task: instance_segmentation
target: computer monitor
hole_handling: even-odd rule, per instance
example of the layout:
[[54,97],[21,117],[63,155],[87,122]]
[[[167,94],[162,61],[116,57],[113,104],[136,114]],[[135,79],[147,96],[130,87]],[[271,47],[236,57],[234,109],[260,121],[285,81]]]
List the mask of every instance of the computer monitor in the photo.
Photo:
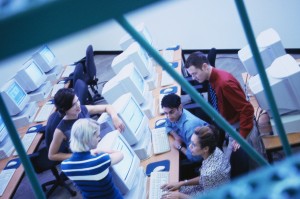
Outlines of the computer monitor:
[[117,75],[115,76],[105,84],[102,90],[102,95],[109,104],[111,104],[122,95],[126,93],[131,92],[132,95],[135,99],[140,105],[144,103],[148,100],[149,100],[150,94],[151,94],[148,88],[148,86],[145,82],[142,76],[136,67],[134,63],[131,62],[123,67]]
[[119,55],[114,58],[112,64],[112,68],[116,75],[117,74],[118,74],[123,67],[129,63],[132,62],[136,65],[139,71],[145,79],[146,78],[152,75],[153,72],[154,74],[154,68],[152,64],[152,62],[148,54],[147,53],[138,43],[134,42],[125,50]]
[[11,140],[7,130],[4,122],[1,115],[0,116],[0,160],[5,158],[9,157],[14,149],[14,146]]
[[[265,68],[268,68],[276,58],[286,54],[286,53],[280,38],[278,34],[274,29],[270,28],[262,32],[257,36],[256,41],[263,63]],[[252,76],[256,75],[258,73],[257,66],[255,62],[249,45],[245,46],[245,47],[238,51],[238,56],[248,73]]]
[[[151,45],[153,45],[153,40],[151,35],[144,23],[142,23],[136,26],[135,25],[135,30]],[[132,43],[136,42],[134,38],[129,34],[126,34],[121,38],[119,43],[122,50],[126,50]]]
[[8,134],[6,127],[1,115],[0,116],[0,144],[3,140]]
[[122,194],[124,195],[132,189],[134,183],[137,179],[136,178],[138,167],[139,169],[140,160],[134,152],[126,140],[123,136],[123,134],[116,130],[108,133],[103,137],[101,135],[101,129],[100,131],[100,135],[102,138],[98,145],[100,149],[111,150],[121,151],[123,154],[124,158],[120,162],[116,164],[111,166],[110,171],[111,171],[114,184],[118,187]]
[[22,68],[17,73],[14,77],[19,84],[22,85],[23,88],[27,93],[30,92],[34,91],[40,87],[46,81],[47,77],[44,72],[36,63],[33,59],[30,59],[30,60],[26,62]]
[[[137,144],[146,133],[150,131],[149,126],[148,127],[149,120],[142,110],[139,105],[129,92],[119,97],[112,105],[117,112],[118,115],[121,119],[125,125],[125,129],[122,133],[122,134],[131,146]],[[100,119],[99,117],[98,121],[100,124],[105,123],[108,125],[106,128],[114,129],[114,127],[111,119],[109,115],[107,114],[101,114]]]
[[[298,64],[294,58],[290,55],[286,54],[278,58],[272,63],[270,67],[266,69],[266,72],[275,101],[280,115],[300,112],[300,88],[299,84],[300,74],[300,68]],[[265,94],[259,75],[249,78],[249,86],[256,98],[260,107],[268,112],[272,118],[271,110],[269,106],[268,100]]]
[[19,114],[26,106],[29,102],[30,98],[29,96],[24,89],[20,86],[18,82],[13,78],[4,85],[1,89],[1,94],[4,101],[6,105],[11,116],[13,116]]
[[54,54],[47,45],[44,45],[44,46],[35,53],[34,53],[32,57],[43,71],[46,73],[52,69],[58,64],[57,61],[57,60]]

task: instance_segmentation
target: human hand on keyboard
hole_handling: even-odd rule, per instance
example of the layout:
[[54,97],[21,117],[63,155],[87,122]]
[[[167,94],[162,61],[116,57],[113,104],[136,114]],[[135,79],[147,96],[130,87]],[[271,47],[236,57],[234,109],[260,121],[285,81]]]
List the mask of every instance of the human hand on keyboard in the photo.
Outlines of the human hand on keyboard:
[[167,183],[162,185],[161,188],[162,190],[167,192],[172,191],[178,190],[183,184],[183,182],[175,182],[171,183]]
[[174,199],[183,198],[181,199],[185,198],[189,198],[190,197],[180,192],[167,192],[163,194],[161,198],[162,199]]

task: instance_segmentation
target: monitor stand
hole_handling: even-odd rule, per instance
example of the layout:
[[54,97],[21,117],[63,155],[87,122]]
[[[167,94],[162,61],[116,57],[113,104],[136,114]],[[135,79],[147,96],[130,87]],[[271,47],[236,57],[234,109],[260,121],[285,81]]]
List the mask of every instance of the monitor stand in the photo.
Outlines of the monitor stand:
[[152,93],[153,92],[149,91],[147,92],[147,96],[145,96],[146,101],[141,105],[140,106],[144,113],[148,118],[149,119],[153,118],[155,115],[155,108],[154,103],[155,105],[153,98]]
[[146,192],[147,178],[144,172],[143,167],[139,167],[136,173],[136,179],[134,184],[130,190],[130,191],[123,195],[124,199],[131,199],[135,198],[142,199],[146,199]]
[[38,107],[36,102],[30,102],[30,103],[26,105],[24,109],[18,114],[14,116],[12,116],[12,119],[14,123],[16,128],[20,128],[29,124],[33,121],[36,111],[37,113]]
[[[281,117],[281,119],[282,123],[286,134],[291,133],[300,132],[300,113],[296,114],[292,114],[279,116]],[[274,119],[270,119],[273,132],[276,135],[278,135],[278,132],[275,125]]]
[[63,69],[62,65],[57,65],[53,67],[50,71],[46,72],[47,77],[46,81],[51,81],[51,82],[55,81],[61,77],[63,70]]
[[153,152],[152,147],[151,137],[151,133],[149,129],[148,131],[145,132],[141,138],[136,144],[131,146],[132,148],[135,152],[141,161],[147,159],[152,156]]
[[49,95],[51,91],[52,85],[50,81],[47,81],[45,82],[37,89],[36,90],[29,93],[28,94],[30,97],[30,101],[41,101],[47,98]]

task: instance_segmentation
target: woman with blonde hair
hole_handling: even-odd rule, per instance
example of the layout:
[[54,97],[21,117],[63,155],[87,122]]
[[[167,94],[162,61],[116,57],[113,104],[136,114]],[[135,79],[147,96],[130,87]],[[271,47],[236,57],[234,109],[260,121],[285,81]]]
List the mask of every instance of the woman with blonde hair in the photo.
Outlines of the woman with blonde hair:
[[64,160],[61,164],[61,169],[69,179],[73,181],[80,190],[83,198],[95,198],[116,199],[123,198],[119,190],[115,186],[112,180],[112,177],[109,171],[110,166],[119,163],[123,158],[123,154],[118,151],[102,151],[97,148],[101,135],[99,123],[92,119],[86,118],[77,120],[73,125],[71,131],[70,148],[73,153],[69,159]]

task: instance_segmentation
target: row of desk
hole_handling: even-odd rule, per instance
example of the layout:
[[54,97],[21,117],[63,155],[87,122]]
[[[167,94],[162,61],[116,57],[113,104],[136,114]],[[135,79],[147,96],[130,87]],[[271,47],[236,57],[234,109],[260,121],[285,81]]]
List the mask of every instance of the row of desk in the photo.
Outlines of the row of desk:
[[[21,164],[15,171],[2,196],[0,196],[0,199],[4,199],[11,198],[15,192],[23,177],[25,173],[25,171],[23,165]],[[43,133],[38,132],[35,137],[33,141],[27,151],[27,154],[31,154],[35,152],[36,151],[44,136]],[[30,124],[25,126],[18,129],[17,130],[21,138],[25,135],[28,129],[33,126],[40,124],[44,125],[43,126],[47,124],[47,121],[43,122],[36,123],[38,122],[33,122]],[[10,160],[17,158],[17,156],[13,156],[13,153],[10,157],[0,160],[0,171],[2,171]],[[48,101],[51,99],[51,91],[48,97],[38,103],[39,109]],[[52,85],[54,85],[64,78],[61,77],[62,73],[59,74],[60,78],[59,77],[57,81],[52,81]],[[69,86],[66,83],[65,86]],[[62,72],[64,71],[63,69]]]
[[[146,171],[147,164],[154,162],[167,159],[170,161],[170,168],[169,172],[173,175],[170,175],[170,182],[178,181],[179,177],[179,152],[171,146],[171,149],[169,152],[162,154],[158,155],[154,155],[147,159],[148,160],[141,161],[141,167],[142,165]],[[150,129],[155,128],[155,122],[160,119],[165,117],[159,113],[159,105],[160,107],[159,98],[160,90],[170,86],[160,87],[162,70],[161,66],[156,66],[156,70],[158,77],[157,88],[152,91],[155,100],[154,100],[156,111],[155,109],[156,116],[149,120],[149,125]],[[11,198],[15,192],[23,177],[25,173],[24,167],[21,164],[16,170],[3,194],[0,199],[5,198]],[[43,138],[43,133],[37,133],[34,140],[31,145],[27,151],[27,154],[31,154],[36,151],[39,145]],[[181,73],[181,50],[180,48],[174,52],[174,62],[178,62],[178,66],[176,69],[178,73]],[[46,125],[46,121],[42,123],[36,123],[34,122],[28,125],[18,129],[17,130],[21,137],[23,137],[29,128],[38,124]],[[10,157],[0,160],[0,172],[4,169],[7,163],[8,162],[16,157],[12,155]],[[49,94],[48,98],[38,103],[40,108],[52,97]],[[178,86],[178,93],[180,96],[180,86],[176,82],[175,85],[169,85],[172,86]],[[170,143],[172,146],[173,138],[169,135]],[[60,78],[57,82],[53,82],[53,85],[60,81],[63,78]]]

